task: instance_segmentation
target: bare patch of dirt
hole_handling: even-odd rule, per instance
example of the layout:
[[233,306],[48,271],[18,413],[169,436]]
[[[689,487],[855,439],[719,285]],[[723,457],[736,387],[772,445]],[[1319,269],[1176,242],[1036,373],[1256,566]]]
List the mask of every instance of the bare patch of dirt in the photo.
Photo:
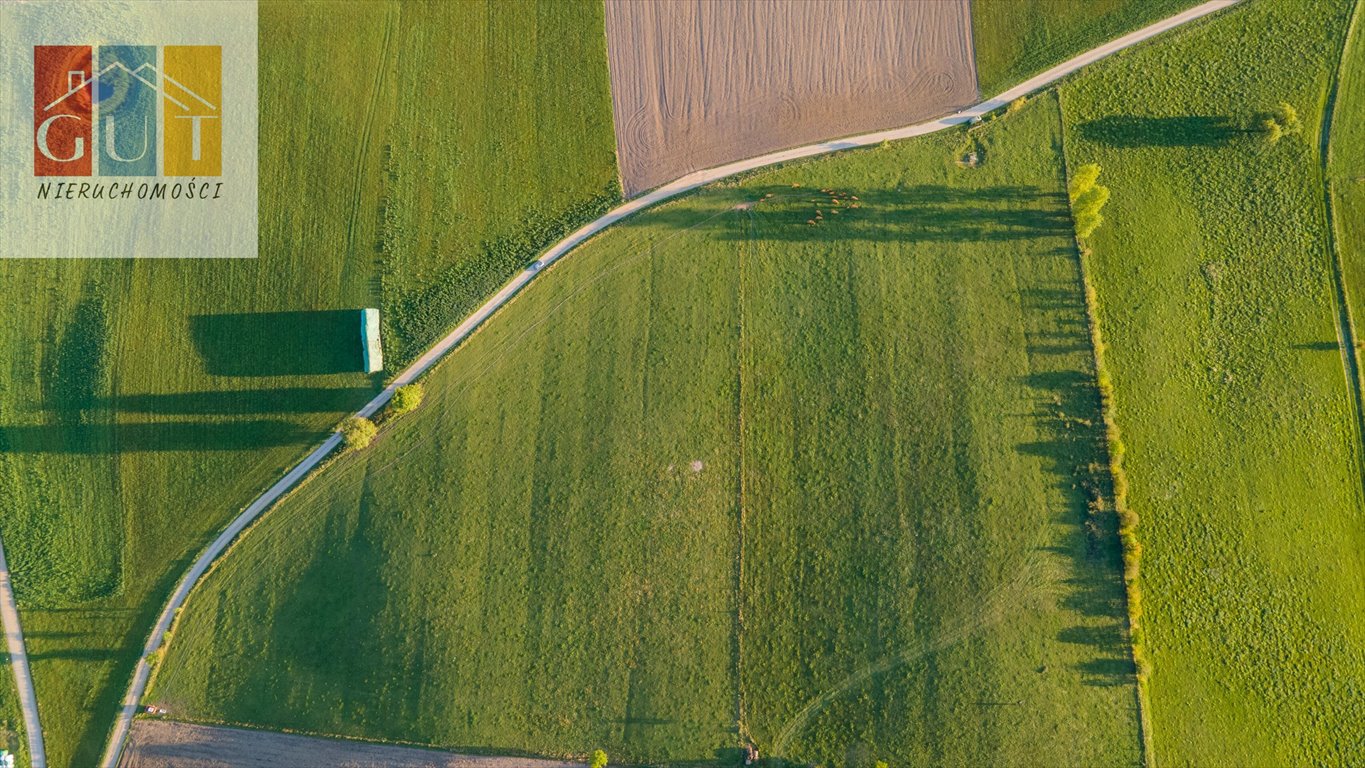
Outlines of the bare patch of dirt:
[[243,729],[197,725],[166,720],[139,719],[134,721],[128,743],[120,762],[120,768],[277,768],[284,765],[293,768],[582,768],[581,764],[519,757],[467,755],[415,748]]
[[974,103],[978,95],[971,40],[969,0],[908,1],[904,0],[606,0],[606,21],[618,155],[626,194],[632,196],[693,171],[816,141],[915,123]]

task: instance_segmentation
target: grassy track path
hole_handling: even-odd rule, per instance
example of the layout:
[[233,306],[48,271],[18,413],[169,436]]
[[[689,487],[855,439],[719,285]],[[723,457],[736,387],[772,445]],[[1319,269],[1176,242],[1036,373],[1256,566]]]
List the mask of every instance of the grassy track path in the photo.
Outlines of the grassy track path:
[[[550,248],[542,257],[512,279],[490,299],[397,376],[355,415],[368,418],[380,410],[392,397],[397,388],[416,380],[497,312],[544,269],[599,232],[640,211],[710,183],[742,173],[813,156],[916,137],[963,125],[1008,105],[1011,101],[1049,86],[1088,65],[1161,34],[1236,4],[1240,0],[1212,0],[1092,49],[1050,69],[990,99],[950,115],[910,126],[797,147],[692,173],[627,202],[581,228]],[[145,645],[100,765],[104,768],[115,768],[126,741],[131,724],[150,677],[152,660],[156,657],[179,609],[198,580],[246,527],[287,493],[298,482],[319,465],[342,441],[336,432],[245,509],[195,561],[168,600]],[[25,710],[28,731],[39,732],[36,709],[30,721]]]

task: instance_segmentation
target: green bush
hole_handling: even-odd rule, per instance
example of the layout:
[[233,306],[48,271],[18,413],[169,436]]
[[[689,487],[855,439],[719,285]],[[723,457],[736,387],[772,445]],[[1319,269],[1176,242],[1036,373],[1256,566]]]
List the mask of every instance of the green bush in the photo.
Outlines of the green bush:
[[424,398],[424,387],[420,384],[414,383],[399,387],[395,392],[389,406],[392,413],[398,415],[409,413],[419,407]]
[[361,450],[369,446],[377,434],[378,428],[371,420],[362,417],[354,416],[344,421],[340,428],[344,443],[347,450]]
[[1110,194],[1109,188],[1097,183],[1101,170],[1099,165],[1091,163],[1079,167],[1073,175],[1068,185],[1068,193],[1071,203],[1077,238],[1086,239],[1104,222],[1100,212],[1108,201]]
[[1068,192],[1070,199],[1074,202],[1081,194],[1095,186],[1102,168],[1098,164],[1090,163],[1080,167],[1073,173],[1068,185]]

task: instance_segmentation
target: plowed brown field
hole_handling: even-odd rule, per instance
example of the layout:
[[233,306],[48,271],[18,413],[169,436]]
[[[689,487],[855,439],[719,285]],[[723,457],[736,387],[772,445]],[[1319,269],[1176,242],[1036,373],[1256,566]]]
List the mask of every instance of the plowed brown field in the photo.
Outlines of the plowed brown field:
[[894,0],[606,0],[606,21],[618,155],[626,194],[632,196],[692,171],[824,139],[904,125],[950,112],[976,101],[977,91],[968,0],[903,1]]
[[129,741],[119,764],[120,768],[331,768],[575,768],[574,763],[509,756],[466,755],[407,747],[357,742],[264,731],[198,725],[164,720],[139,719],[134,723]]

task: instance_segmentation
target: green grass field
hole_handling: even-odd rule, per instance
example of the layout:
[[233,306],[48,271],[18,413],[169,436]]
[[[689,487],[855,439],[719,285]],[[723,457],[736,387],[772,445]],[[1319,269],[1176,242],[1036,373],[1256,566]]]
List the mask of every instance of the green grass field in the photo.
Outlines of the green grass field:
[[[338,421],[371,397],[380,381],[360,374],[355,308],[382,306],[391,367],[448,325],[537,252],[538,245],[614,200],[615,172],[600,3],[384,3],[263,3],[260,9],[261,176],[260,259],[249,261],[0,262],[0,282],[12,300],[0,310],[0,522],[20,601],[52,765],[85,767],[95,763],[145,635],[174,582],[213,534]],[[433,89],[427,62],[460,75]],[[439,289],[451,275],[459,275],[460,290]]]
[[[627,220],[554,268],[429,377],[427,405],[389,428],[370,452],[344,457],[268,515],[193,594],[148,696],[180,717],[489,751],[582,755],[597,747],[631,761],[729,760],[746,737],[767,754],[823,764],[1140,764],[1135,690],[1092,363],[1061,162],[1099,162],[1113,194],[1091,261],[1143,551],[1144,632],[1155,759],[1160,765],[1353,764],[1365,753],[1365,498],[1361,439],[1338,344],[1324,201],[1331,194],[1345,282],[1357,323],[1365,309],[1365,29],[1345,55],[1326,180],[1317,130],[1353,0],[1248,0],[1243,6],[1098,65],[1013,115],[978,128],[984,166],[958,169],[961,132],[796,164],[711,188]],[[0,306],[0,523],[19,595],[52,766],[94,764],[146,633],[177,577],[219,528],[381,383],[357,372],[354,308],[383,307],[389,366],[411,357],[553,240],[617,200],[600,4],[544,2],[261,4],[261,259],[248,262],[0,262],[0,283],[23,300]],[[1087,48],[1194,4],[1194,0],[975,0],[973,10],[980,83],[988,95]],[[1298,108],[1305,130],[1272,146],[1247,129],[1281,100]],[[22,740],[12,685],[0,689],[0,719]],[[460,73],[432,89],[429,62]]]
[[1343,55],[1334,112],[1332,131],[1331,175],[1336,179],[1358,183],[1365,179],[1365,11],[1358,7],[1354,13],[1354,29]]
[[[1360,723],[1365,722],[1365,576],[1361,448],[1337,339],[1317,128],[1351,2],[1259,0],[1088,71],[1062,90],[1069,161],[1101,163],[1104,181],[1113,191],[1104,226],[1094,238],[1094,272],[1127,457],[1131,507],[1142,520],[1145,643],[1153,666],[1149,690],[1158,765],[1352,765],[1362,754]],[[1298,107],[1305,132],[1272,146],[1244,126],[1282,100]]]
[[1084,310],[1061,177],[1059,108],[1050,96],[981,132],[986,165],[971,171],[953,166],[961,132],[810,162],[709,189],[642,214],[598,237],[538,281],[430,377],[424,410],[393,425],[370,452],[346,456],[275,510],[231,552],[189,601],[149,694],[178,716],[474,749],[581,755],[599,746],[624,761],[687,761],[733,756],[744,731],[768,754],[832,764],[894,763],[1135,765],[1140,754],[1112,512],[1087,518],[1087,498],[1107,495]]
[[978,80],[982,96],[988,98],[1074,56],[1112,39],[1198,4],[1199,0],[972,0],[973,44],[977,59]]

